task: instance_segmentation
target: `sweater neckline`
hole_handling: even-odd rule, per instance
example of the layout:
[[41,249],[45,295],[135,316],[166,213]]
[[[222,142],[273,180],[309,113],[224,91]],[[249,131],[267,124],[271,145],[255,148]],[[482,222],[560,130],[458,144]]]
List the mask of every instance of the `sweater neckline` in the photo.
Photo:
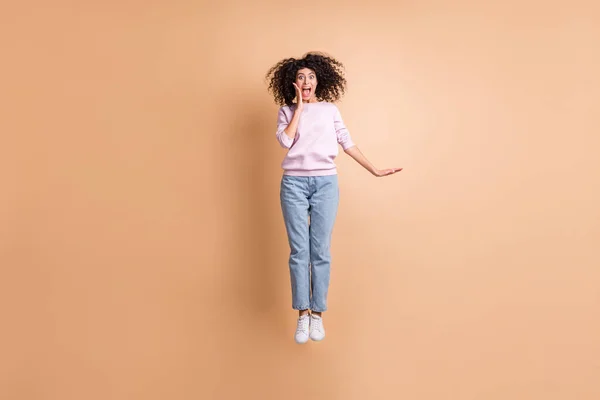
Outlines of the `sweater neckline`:
[[[320,104],[324,104],[327,102],[321,101],[320,102],[310,103],[303,103],[303,106],[307,106],[311,105],[309,106]],[[297,107],[297,103],[295,103],[291,106],[293,107]]]

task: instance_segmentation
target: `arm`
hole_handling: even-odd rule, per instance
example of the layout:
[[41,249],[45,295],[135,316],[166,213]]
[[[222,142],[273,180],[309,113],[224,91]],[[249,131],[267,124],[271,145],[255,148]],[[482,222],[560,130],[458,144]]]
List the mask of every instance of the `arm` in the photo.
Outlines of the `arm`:
[[297,107],[290,122],[283,132],[291,139],[295,139],[295,138],[302,109],[298,108]]
[[292,118],[288,126],[284,131],[285,134],[293,140],[296,134],[301,113],[302,113],[303,109],[303,103],[301,91],[299,87],[294,82],[293,85],[296,91],[296,98],[297,100],[296,109]]
[[362,166],[372,174],[377,177],[381,177],[393,174],[402,170],[402,168],[396,168],[380,170],[373,166],[368,160],[362,153],[358,147],[355,145],[345,150],[345,153],[349,155]]
[[297,100],[296,108],[291,120],[289,122],[282,108],[279,112],[277,137],[282,147],[289,149],[292,145],[296,135],[299,121],[303,108],[303,104],[301,92],[298,86],[294,82],[294,86],[296,90]]
[[337,136],[338,142],[344,149],[345,153],[349,155],[362,166],[372,174],[377,177],[387,176],[388,175],[393,174],[402,170],[402,168],[397,168],[380,170],[373,166],[358,148],[352,140],[348,131],[348,130],[343,122],[340,112],[336,108],[336,112],[334,118],[334,124]]
[[288,118],[282,106],[279,111],[278,116],[277,128],[276,137],[279,143],[282,148],[290,149],[293,143],[293,138],[290,138],[285,132],[289,126]]

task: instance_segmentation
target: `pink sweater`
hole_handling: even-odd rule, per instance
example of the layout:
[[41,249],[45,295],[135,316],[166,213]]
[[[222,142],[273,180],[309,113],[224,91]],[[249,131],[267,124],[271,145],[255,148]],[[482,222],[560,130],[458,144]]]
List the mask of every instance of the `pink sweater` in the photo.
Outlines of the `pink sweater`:
[[284,175],[305,176],[320,176],[337,174],[336,166],[334,160],[339,152],[338,143],[346,150],[354,145],[347,129],[344,124],[339,110],[335,104],[327,102],[319,102],[317,103],[305,103],[298,125],[296,134],[293,140],[285,134],[284,130],[292,119],[296,106],[284,106],[280,108],[278,116],[278,127],[276,136],[281,146],[289,149],[281,165],[284,170]]

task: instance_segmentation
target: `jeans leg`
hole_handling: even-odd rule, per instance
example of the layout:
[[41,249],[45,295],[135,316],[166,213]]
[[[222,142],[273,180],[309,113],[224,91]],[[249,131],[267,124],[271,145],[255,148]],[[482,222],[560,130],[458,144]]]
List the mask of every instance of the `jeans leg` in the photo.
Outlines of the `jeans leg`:
[[290,250],[289,264],[292,294],[292,308],[298,310],[310,309],[310,278],[309,273],[310,251],[308,215],[309,206],[308,195],[308,181],[306,177],[302,177],[288,176],[284,175],[281,182],[280,198],[284,221],[287,233]]
[[327,310],[327,297],[330,279],[331,256],[330,253],[331,237],[337,213],[339,201],[339,192],[337,175],[325,176],[314,177],[315,190],[309,201],[311,207],[309,232],[310,240],[311,282],[312,294],[311,307],[311,311],[322,312]]

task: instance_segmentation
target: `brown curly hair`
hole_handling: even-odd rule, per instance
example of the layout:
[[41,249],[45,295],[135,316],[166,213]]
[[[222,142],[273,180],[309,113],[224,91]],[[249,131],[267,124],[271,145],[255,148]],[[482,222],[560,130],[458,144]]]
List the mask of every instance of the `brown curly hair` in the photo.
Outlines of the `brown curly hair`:
[[323,53],[317,52],[309,52],[300,59],[290,58],[283,59],[273,66],[268,72],[265,77],[269,85],[268,90],[273,96],[276,103],[281,106],[286,105],[290,106],[294,104],[293,100],[296,98],[296,91],[293,85],[296,79],[297,71],[303,68],[308,68],[312,70],[316,73],[318,84],[316,88],[315,95],[319,101],[336,102],[344,95],[346,88],[346,82],[343,64],[332,57]]

